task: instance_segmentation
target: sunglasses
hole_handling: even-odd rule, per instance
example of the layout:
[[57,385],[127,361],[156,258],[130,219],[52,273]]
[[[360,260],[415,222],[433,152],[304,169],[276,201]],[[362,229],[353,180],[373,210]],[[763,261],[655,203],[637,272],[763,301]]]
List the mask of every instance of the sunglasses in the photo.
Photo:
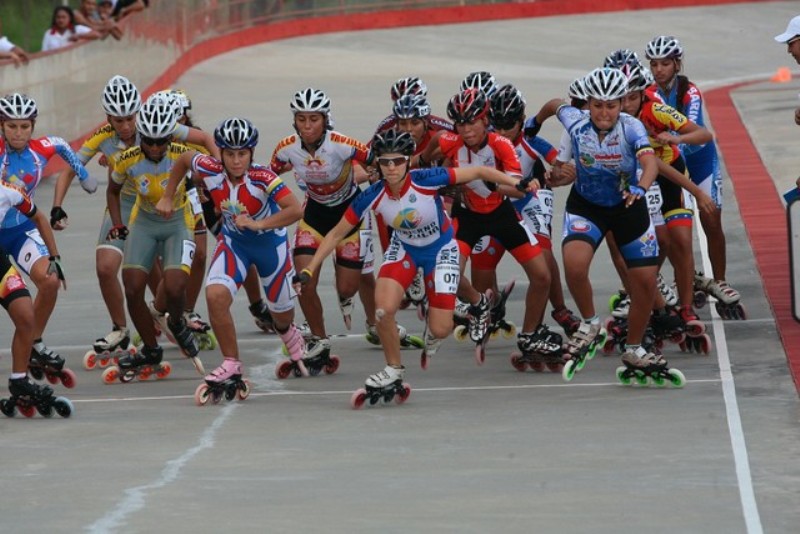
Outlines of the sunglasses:
[[389,166],[390,163],[396,166],[402,165],[408,161],[408,157],[404,156],[399,156],[397,157],[389,158],[379,157],[377,160],[379,165],[384,166]]
[[510,130],[514,128],[518,123],[518,121],[514,120],[505,121],[501,120],[496,120],[492,122],[496,129],[506,130]]
[[141,142],[148,145],[153,146],[163,146],[167,144],[171,141],[171,137],[158,138],[154,138],[143,136],[141,138]]

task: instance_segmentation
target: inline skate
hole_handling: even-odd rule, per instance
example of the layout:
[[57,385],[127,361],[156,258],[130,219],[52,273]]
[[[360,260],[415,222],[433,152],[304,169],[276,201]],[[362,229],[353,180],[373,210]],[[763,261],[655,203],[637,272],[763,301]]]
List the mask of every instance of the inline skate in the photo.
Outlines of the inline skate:
[[411,284],[406,290],[404,298],[409,304],[413,304],[416,308],[418,319],[424,322],[427,314],[427,297],[425,289],[424,277],[421,270],[418,270]]
[[120,357],[117,365],[113,365],[105,369],[102,376],[104,383],[109,384],[114,383],[118,378],[121,383],[127,383],[136,378],[140,380],[145,380],[149,379],[151,375],[155,375],[157,379],[162,379],[167,377],[170,373],[172,369],[168,361],[162,363],[163,354],[163,350],[159,345],[153,348],[144,346],[138,353],[130,354]]
[[134,354],[137,349],[131,342],[129,332],[127,328],[114,325],[113,330],[104,337],[97,339],[93,345],[93,349],[88,351],[84,356],[83,361],[84,368],[88,370],[94,369],[98,366],[104,368],[112,363],[116,364],[121,356],[128,354]]
[[67,388],[73,388],[76,383],[76,376],[73,371],[65,367],[65,359],[49,348],[41,341],[41,340],[37,340],[32,347],[28,366],[30,374],[35,380],[46,379],[51,385],[60,382]]
[[193,333],[189,328],[183,317],[179,317],[177,321],[173,321],[171,317],[167,313],[167,331],[171,333],[171,340],[177,345],[184,356],[190,359],[198,374],[202,376],[206,374],[202,362],[198,356],[199,351],[195,337]]
[[456,302],[453,315],[454,325],[453,337],[459,342],[464,342],[468,337],[470,319],[469,318],[470,304],[456,297]]
[[746,320],[746,310],[744,306],[740,301],[741,297],[738,291],[733,288],[724,280],[715,280],[704,276],[702,272],[696,272],[694,279],[694,306],[699,309],[704,307],[708,302],[708,297],[710,296],[716,299],[715,307],[717,312],[723,319]]
[[[651,316],[645,336],[647,340],[643,341],[643,345],[652,346],[659,350],[663,348],[665,340],[680,345],[686,342],[687,336],[687,323],[680,314],[673,308],[667,307],[662,310],[655,310]],[[624,346],[621,351],[624,352]]]
[[639,346],[636,350],[628,346],[622,356],[623,366],[616,368],[616,375],[621,384],[628,385],[635,383],[644,387],[651,383],[662,388],[668,382],[677,389],[683,387],[686,382],[685,376],[677,369],[670,369],[666,360],[661,355],[650,352]]
[[367,378],[365,383],[365,387],[357,390],[352,394],[350,403],[352,408],[359,409],[367,402],[371,407],[381,401],[385,404],[389,403],[393,400],[398,404],[404,403],[408,398],[412,389],[409,384],[403,382],[405,367],[397,368],[387,365],[385,369]]
[[218,345],[218,341],[209,324],[197,313],[192,310],[184,311],[184,320],[186,325],[195,337],[196,343],[200,350],[214,350]]
[[657,276],[657,287],[659,291],[664,299],[665,303],[668,307],[673,307],[678,305],[679,301],[678,296],[672,285],[667,284],[663,277],[660,271]]
[[26,376],[18,379],[8,379],[10,397],[0,399],[0,410],[6,417],[15,417],[17,410],[25,417],[32,418],[37,410],[45,418],[52,417],[54,410],[60,417],[69,418],[74,409],[70,400],[64,397],[55,397],[52,387],[46,386],[41,386],[34,383]]
[[[404,326],[398,324],[397,327],[401,348],[424,348],[424,342],[422,338],[408,333]],[[373,345],[380,346],[381,342],[377,330],[376,326],[366,323],[367,333],[364,335],[367,342]]]
[[546,368],[552,372],[562,372],[564,364],[563,338],[560,334],[550,331],[546,325],[542,324],[532,333],[520,333],[516,344],[521,352],[512,352],[511,357],[511,364],[517,371],[524,372],[528,366],[536,372],[543,372]]
[[581,319],[576,315],[567,307],[563,307],[559,309],[555,309],[551,312],[551,316],[561,327],[564,331],[567,337],[571,336],[576,331],[580,325]]
[[204,377],[205,382],[198,386],[194,395],[196,405],[201,406],[206,405],[210,399],[213,404],[218,404],[224,396],[226,401],[231,401],[235,398],[243,401],[250,395],[250,384],[248,380],[242,378],[242,365],[240,361],[232,358],[225,358],[222,364]]
[[430,332],[427,323],[426,323],[424,335],[424,343],[423,350],[421,354],[420,365],[423,370],[427,369],[430,360],[436,353],[444,340],[444,339],[435,338]]
[[510,339],[516,335],[516,324],[505,320],[506,310],[506,303],[510,294],[513,290],[515,285],[515,280],[512,280],[506,284],[495,301],[491,309],[489,329],[489,334],[492,339],[497,338],[501,333],[505,338]]
[[492,289],[487,289],[485,293],[481,295],[480,299],[478,303],[470,307],[470,314],[469,335],[471,340],[476,344],[475,351],[475,357],[477,365],[482,365],[485,361],[485,352],[486,346],[490,337],[491,311],[491,305],[493,294]]
[[331,355],[331,347],[329,338],[321,338],[314,336],[306,342],[305,350],[293,353],[291,344],[286,344],[290,351],[290,359],[282,361],[276,368],[276,376],[280,379],[285,379],[292,375],[298,377],[317,376],[323,371],[327,374],[333,374],[339,369],[340,359],[337,355]]
[[682,351],[706,355],[710,352],[712,345],[710,337],[705,332],[705,325],[693,311],[691,305],[683,305],[678,311],[680,318],[684,322],[686,331],[686,337],[679,344]]
[[607,334],[606,329],[597,324],[593,324],[582,322],[578,329],[570,338],[567,344],[565,355],[566,360],[562,372],[562,376],[565,381],[572,381],[576,372],[582,370],[587,360],[594,358],[598,346],[602,347],[606,343]]
[[352,317],[352,313],[354,308],[354,301],[353,297],[347,297],[347,298],[339,296],[339,305],[342,315],[345,326],[348,331],[351,330]]
[[256,326],[266,333],[275,333],[274,322],[272,317],[266,304],[262,299],[249,305],[249,310],[254,319]]

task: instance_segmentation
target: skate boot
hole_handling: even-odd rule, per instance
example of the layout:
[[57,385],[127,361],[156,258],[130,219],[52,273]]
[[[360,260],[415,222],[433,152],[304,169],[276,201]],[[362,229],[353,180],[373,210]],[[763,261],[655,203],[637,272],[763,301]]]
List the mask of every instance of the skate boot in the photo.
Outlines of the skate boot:
[[156,336],[159,337],[163,334],[173,343],[176,341],[172,338],[167,325],[167,320],[166,313],[161,312],[156,309],[154,301],[149,301],[148,308],[153,319],[156,329]]
[[617,368],[616,375],[621,384],[630,385],[634,382],[639,385],[645,386],[651,383],[660,387],[665,385],[667,381],[676,388],[684,387],[686,380],[682,372],[676,369],[669,369],[667,361],[662,356],[646,350],[640,346],[635,347],[628,346],[622,356],[622,362],[624,366]]
[[387,365],[384,370],[368,377],[365,383],[365,388],[358,389],[353,394],[351,398],[351,406],[355,409],[360,409],[367,401],[370,406],[377,404],[380,400],[387,404],[394,400],[397,404],[401,404],[406,401],[410,394],[412,388],[407,384],[403,383],[404,367],[397,368]]
[[564,364],[562,343],[563,339],[561,335],[550,331],[546,325],[542,324],[532,333],[519,333],[517,341],[517,345],[520,351],[511,353],[511,364],[517,371],[524,372],[527,366],[537,372],[542,372],[546,368],[553,372],[561,372]]
[[576,331],[580,325],[581,319],[577,316],[567,307],[564,307],[557,310],[554,309],[551,313],[551,317],[561,326],[567,336],[571,336]]
[[515,280],[511,280],[501,291],[499,295],[494,300],[491,310],[490,317],[489,334],[493,339],[502,333],[503,337],[508,338],[513,338],[516,334],[516,326],[511,322],[505,320],[506,310],[506,302],[515,285]]
[[697,316],[690,305],[684,305],[679,308],[678,313],[685,325],[686,335],[685,339],[678,344],[683,352],[692,352],[707,355],[711,349],[712,345],[710,337],[705,332],[705,325]]
[[714,280],[705,276],[700,272],[695,274],[694,284],[695,292],[695,300],[694,305],[698,308],[702,308],[706,304],[708,296],[714,296],[717,301],[715,305],[718,314],[724,319],[746,320],[746,311],[744,307],[740,302],[741,298],[740,294],[724,280]]
[[112,362],[116,364],[120,356],[127,354],[136,352],[136,348],[131,342],[129,332],[127,328],[114,325],[113,330],[104,337],[97,339],[93,345],[93,349],[87,352],[83,359],[84,369],[91,370],[98,366],[105,369]]
[[[293,357],[290,351],[290,360],[282,362],[276,368],[276,376],[280,379],[286,379],[292,374],[296,377],[318,376],[323,370],[327,374],[333,374],[338,370],[340,363],[340,357],[331,354],[331,346],[329,338],[321,338],[317,336],[313,336],[305,342],[305,352],[295,353]],[[302,342],[302,338],[298,331],[297,336]],[[295,351],[298,349],[295,341]]]
[[609,312],[613,312],[617,307],[620,301],[628,296],[627,291],[623,288],[621,288],[609,298],[608,307],[609,305]]
[[28,366],[30,374],[35,380],[42,380],[44,377],[49,383],[54,384],[61,382],[66,388],[73,388],[76,383],[76,376],[74,372],[65,367],[65,359],[46,346],[40,338],[34,342],[31,352]]
[[686,330],[687,326],[680,314],[670,307],[666,307],[663,309],[654,311],[651,316],[646,335],[650,337],[647,342],[643,341],[643,345],[651,345],[658,349],[663,348],[664,341],[668,340],[673,343],[680,344],[684,342],[686,338]]
[[[399,338],[401,348],[422,348],[424,345],[423,339],[419,337],[408,333],[405,327],[397,323],[397,327]],[[366,324],[367,332],[365,335],[365,339],[371,344],[380,346],[381,342],[378,334],[376,325],[372,325],[367,322]]]
[[354,301],[352,297],[344,298],[340,296],[339,299],[339,305],[343,318],[344,323],[347,330],[351,330],[352,313],[354,308]]
[[436,353],[444,340],[444,339],[435,338],[430,332],[426,323],[424,335],[424,344],[420,362],[422,370],[427,369],[430,360]]
[[579,328],[570,338],[567,345],[565,357],[567,358],[562,372],[562,376],[565,381],[571,381],[577,371],[583,369],[587,360],[594,357],[598,346],[603,346],[607,337],[606,329],[597,324],[582,322]]
[[454,310],[454,321],[455,325],[453,335],[456,340],[460,342],[467,340],[469,329],[469,311],[471,307],[469,303],[457,298]]
[[305,377],[309,376],[309,372],[304,363],[303,359],[306,349],[306,344],[305,340],[293,322],[286,331],[282,333],[276,330],[281,338],[285,354],[290,358],[281,362],[276,367],[276,376],[281,379],[285,379],[293,372],[297,377],[301,376]]
[[168,328],[184,356],[191,359],[196,371],[202,376],[206,374],[201,361],[198,356],[199,351],[197,343],[192,331],[188,327],[182,316],[177,321],[173,321],[171,317],[167,316],[167,324]]
[[611,310],[611,314],[614,318],[627,320],[630,308],[630,296],[626,294],[618,300],[615,307]]
[[184,319],[185,323],[194,336],[199,350],[214,350],[218,345],[217,338],[211,330],[210,325],[202,319],[200,315],[194,311],[190,310],[184,312]]
[[415,305],[418,317],[420,321],[424,321],[427,313],[427,298],[425,288],[424,278],[421,271],[419,269],[411,284],[406,291],[404,298],[411,304]]
[[50,386],[41,386],[34,383],[27,376],[8,380],[10,397],[0,399],[0,411],[9,418],[16,415],[17,410],[24,416],[30,418],[38,411],[44,417],[51,418],[54,410],[61,417],[66,418],[70,416],[74,409],[72,404],[66,397],[54,397],[53,390]]
[[254,319],[256,326],[263,331],[267,333],[275,333],[274,322],[266,304],[262,299],[249,305],[249,310]]
[[662,275],[660,271],[657,276],[657,285],[658,289],[665,301],[667,306],[673,307],[677,305],[679,300],[677,294],[671,285],[667,284]]
[[204,377],[205,382],[199,385],[194,394],[196,405],[201,406],[207,404],[210,399],[216,405],[224,397],[226,401],[232,401],[235,397],[243,401],[250,395],[250,381],[242,379],[242,365],[239,360],[231,358],[225,358],[221,366],[220,366]]
[[135,378],[142,380],[147,380],[153,373],[159,379],[167,378],[171,371],[171,365],[167,362],[162,362],[163,354],[163,350],[160,346],[152,347],[143,346],[139,352],[125,355],[119,358],[117,365],[112,365],[105,370],[102,376],[104,383],[109,384],[114,383],[118,378],[120,382],[125,383],[131,382]]

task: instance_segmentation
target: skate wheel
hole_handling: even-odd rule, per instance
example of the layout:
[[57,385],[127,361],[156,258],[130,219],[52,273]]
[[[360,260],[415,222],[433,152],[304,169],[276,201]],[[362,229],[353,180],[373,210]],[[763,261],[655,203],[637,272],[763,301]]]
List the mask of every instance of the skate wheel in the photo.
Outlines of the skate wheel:
[[0,413],[8,417],[14,417],[16,413],[15,407],[13,403],[11,403],[8,399],[2,398],[4,399],[0,399]]
[[609,312],[613,312],[616,308],[621,300],[622,300],[622,296],[617,292],[609,298],[608,304],[609,308]]
[[369,332],[364,335],[366,341],[370,344],[377,346],[381,345],[379,337]]
[[576,364],[575,360],[571,359],[565,362],[562,372],[562,378],[567,382],[571,381],[574,377],[576,370]]
[[350,400],[350,404],[353,409],[361,409],[365,403],[367,395],[365,389],[362,388],[355,391],[352,395]]
[[404,403],[409,397],[411,392],[411,387],[406,383],[401,385],[399,390],[394,397],[395,403],[399,405]]
[[706,293],[698,290],[694,294],[693,303],[694,307],[699,309],[704,307],[708,301],[708,297]]
[[275,371],[277,379],[287,379],[290,375],[292,371],[292,363],[288,360],[284,360],[277,365]]
[[118,368],[115,366],[111,366],[104,370],[102,376],[103,382],[106,384],[111,384],[115,382],[120,375]]
[[74,372],[70,369],[64,368],[61,375],[60,379],[63,386],[69,389],[75,388],[76,383],[76,376]]
[[134,346],[138,346],[142,344],[142,339],[138,332],[134,334],[132,339],[132,343]]
[[154,369],[149,366],[145,366],[147,367],[144,367],[139,370],[138,377],[140,381],[144,381],[148,380],[153,373]]
[[559,373],[563,371],[564,364],[560,363],[557,363],[549,362],[545,364],[545,367],[552,372]]
[[512,323],[508,323],[508,328],[502,330],[502,334],[505,339],[510,339],[516,336],[517,332],[516,326]]
[[468,335],[467,327],[463,325],[459,325],[455,327],[453,334],[454,338],[459,342],[463,342],[467,339]]
[[248,398],[250,393],[250,384],[249,380],[243,380],[236,393],[238,400],[242,401]]
[[484,364],[486,355],[484,345],[480,343],[476,345],[475,352],[475,358],[477,365],[481,366]]
[[74,410],[73,405],[70,400],[64,397],[58,397],[54,400],[53,407],[58,415],[63,418],[67,418],[70,417]]
[[616,369],[616,376],[619,382],[623,385],[627,386],[631,385],[632,381],[630,377],[627,372],[627,368],[625,366],[621,366]]
[[155,373],[157,378],[160,379],[166,378],[171,372],[172,368],[169,362],[164,362],[160,364],[160,366]]
[[407,340],[410,346],[417,349],[421,349],[424,348],[424,341],[421,337],[414,335],[407,335]]
[[543,362],[538,361],[536,362],[531,362],[529,365],[532,370],[538,373],[542,373],[545,370],[546,366]]
[[418,319],[422,322],[426,322],[427,311],[426,306],[423,304],[418,304],[416,307],[417,315]]
[[201,383],[196,389],[194,395],[194,399],[197,406],[203,406],[207,404],[209,399],[209,386],[205,383]]
[[58,375],[51,372],[45,372],[45,377],[47,382],[53,385],[57,384],[59,381],[59,377]]
[[643,372],[637,371],[635,375],[635,379],[638,385],[643,386],[647,386],[648,384],[648,378]]
[[603,349],[604,355],[608,356],[608,355],[612,354],[615,350],[615,343],[613,338],[609,337],[605,342],[603,345]]
[[36,406],[37,411],[45,418],[52,418],[54,410],[52,405],[48,404],[40,404]]
[[669,375],[669,379],[672,386],[678,388],[682,388],[686,383],[686,379],[684,375],[680,370],[676,369],[668,369],[667,374]]
[[492,329],[489,334],[489,338],[493,340],[498,338],[500,335],[500,330],[499,328],[497,329]]
[[428,356],[427,351],[423,349],[423,350],[420,357],[420,363],[421,367],[423,370],[427,370],[430,359]]
[[[107,357],[102,357],[97,360],[97,364],[102,368],[106,367],[111,363],[112,359],[113,358]],[[117,363],[117,360],[115,360],[115,363]]]
[[215,335],[212,331],[209,330],[206,335],[207,335],[208,341],[208,350],[213,350],[217,348],[218,346],[218,341]]
[[84,355],[83,362],[84,368],[87,370],[93,370],[97,366],[98,360],[97,355],[94,350],[90,350]]
[[24,406],[19,406],[18,404],[17,409],[24,417],[31,418],[35,415],[35,408],[32,406],[28,405]]
[[521,353],[512,353],[510,360],[511,364],[517,371],[521,372],[525,372],[527,366],[525,362],[521,361]]
[[651,375],[650,379],[651,379],[652,383],[657,387],[663,387],[666,385],[666,381],[664,377],[660,375]]
[[338,369],[340,365],[340,359],[337,355],[333,355],[329,357],[330,362],[325,365],[324,370],[325,374],[334,374]]
[[712,347],[712,343],[710,337],[705,333],[700,339],[699,349],[704,355],[708,355]]

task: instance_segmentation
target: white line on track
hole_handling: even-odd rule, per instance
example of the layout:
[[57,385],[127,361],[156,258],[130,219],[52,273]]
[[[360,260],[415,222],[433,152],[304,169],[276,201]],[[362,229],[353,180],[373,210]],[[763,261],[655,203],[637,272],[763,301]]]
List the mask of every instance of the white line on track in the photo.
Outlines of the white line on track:
[[[709,304],[711,315],[723,393],[735,467],[743,513],[748,534],[763,534],[763,529],[755,497],[746,444],[741,420],[733,375],[731,368],[724,323],[714,307]],[[703,272],[712,273],[708,252],[706,237],[701,224],[695,224],[697,231],[699,244],[703,260]]]
[[[412,392],[438,392],[461,391],[486,391],[559,388],[624,387],[617,382],[604,382],[600,383],[574,383],[540,384],[481,386],[438,387],[426,388],[413,388]],[[168,395],[166,396],[131,397],[94,398],[88,399],[71,399],[72,404],[85,403],[125,402],[142,401],[154,401],[184,399],[194,399],[193,395]],[[250,397],[287,396],[351,395],[353,390],[294,391],[293,391],[251,392]],[[716,384],[721,382],[721,379],[708,379],[687,380],[687,384]]]
[[167,462],[158,479],[152,483],[127,489],[124,498],[110,511],[106,515],[87,527],[87,531],[92,534],[98,534],[117,531],[123,525],[128,517],[144,508],[146,499],[149,492],[163,487],[177,479],[182,468],[195,456],[204,450],[214,446],[216,433],[230,416],[236,408],[238,404],[228,404],[221,410],[219,414],[209,427],[203,432],[195,446],[189,449],[178,458]]

